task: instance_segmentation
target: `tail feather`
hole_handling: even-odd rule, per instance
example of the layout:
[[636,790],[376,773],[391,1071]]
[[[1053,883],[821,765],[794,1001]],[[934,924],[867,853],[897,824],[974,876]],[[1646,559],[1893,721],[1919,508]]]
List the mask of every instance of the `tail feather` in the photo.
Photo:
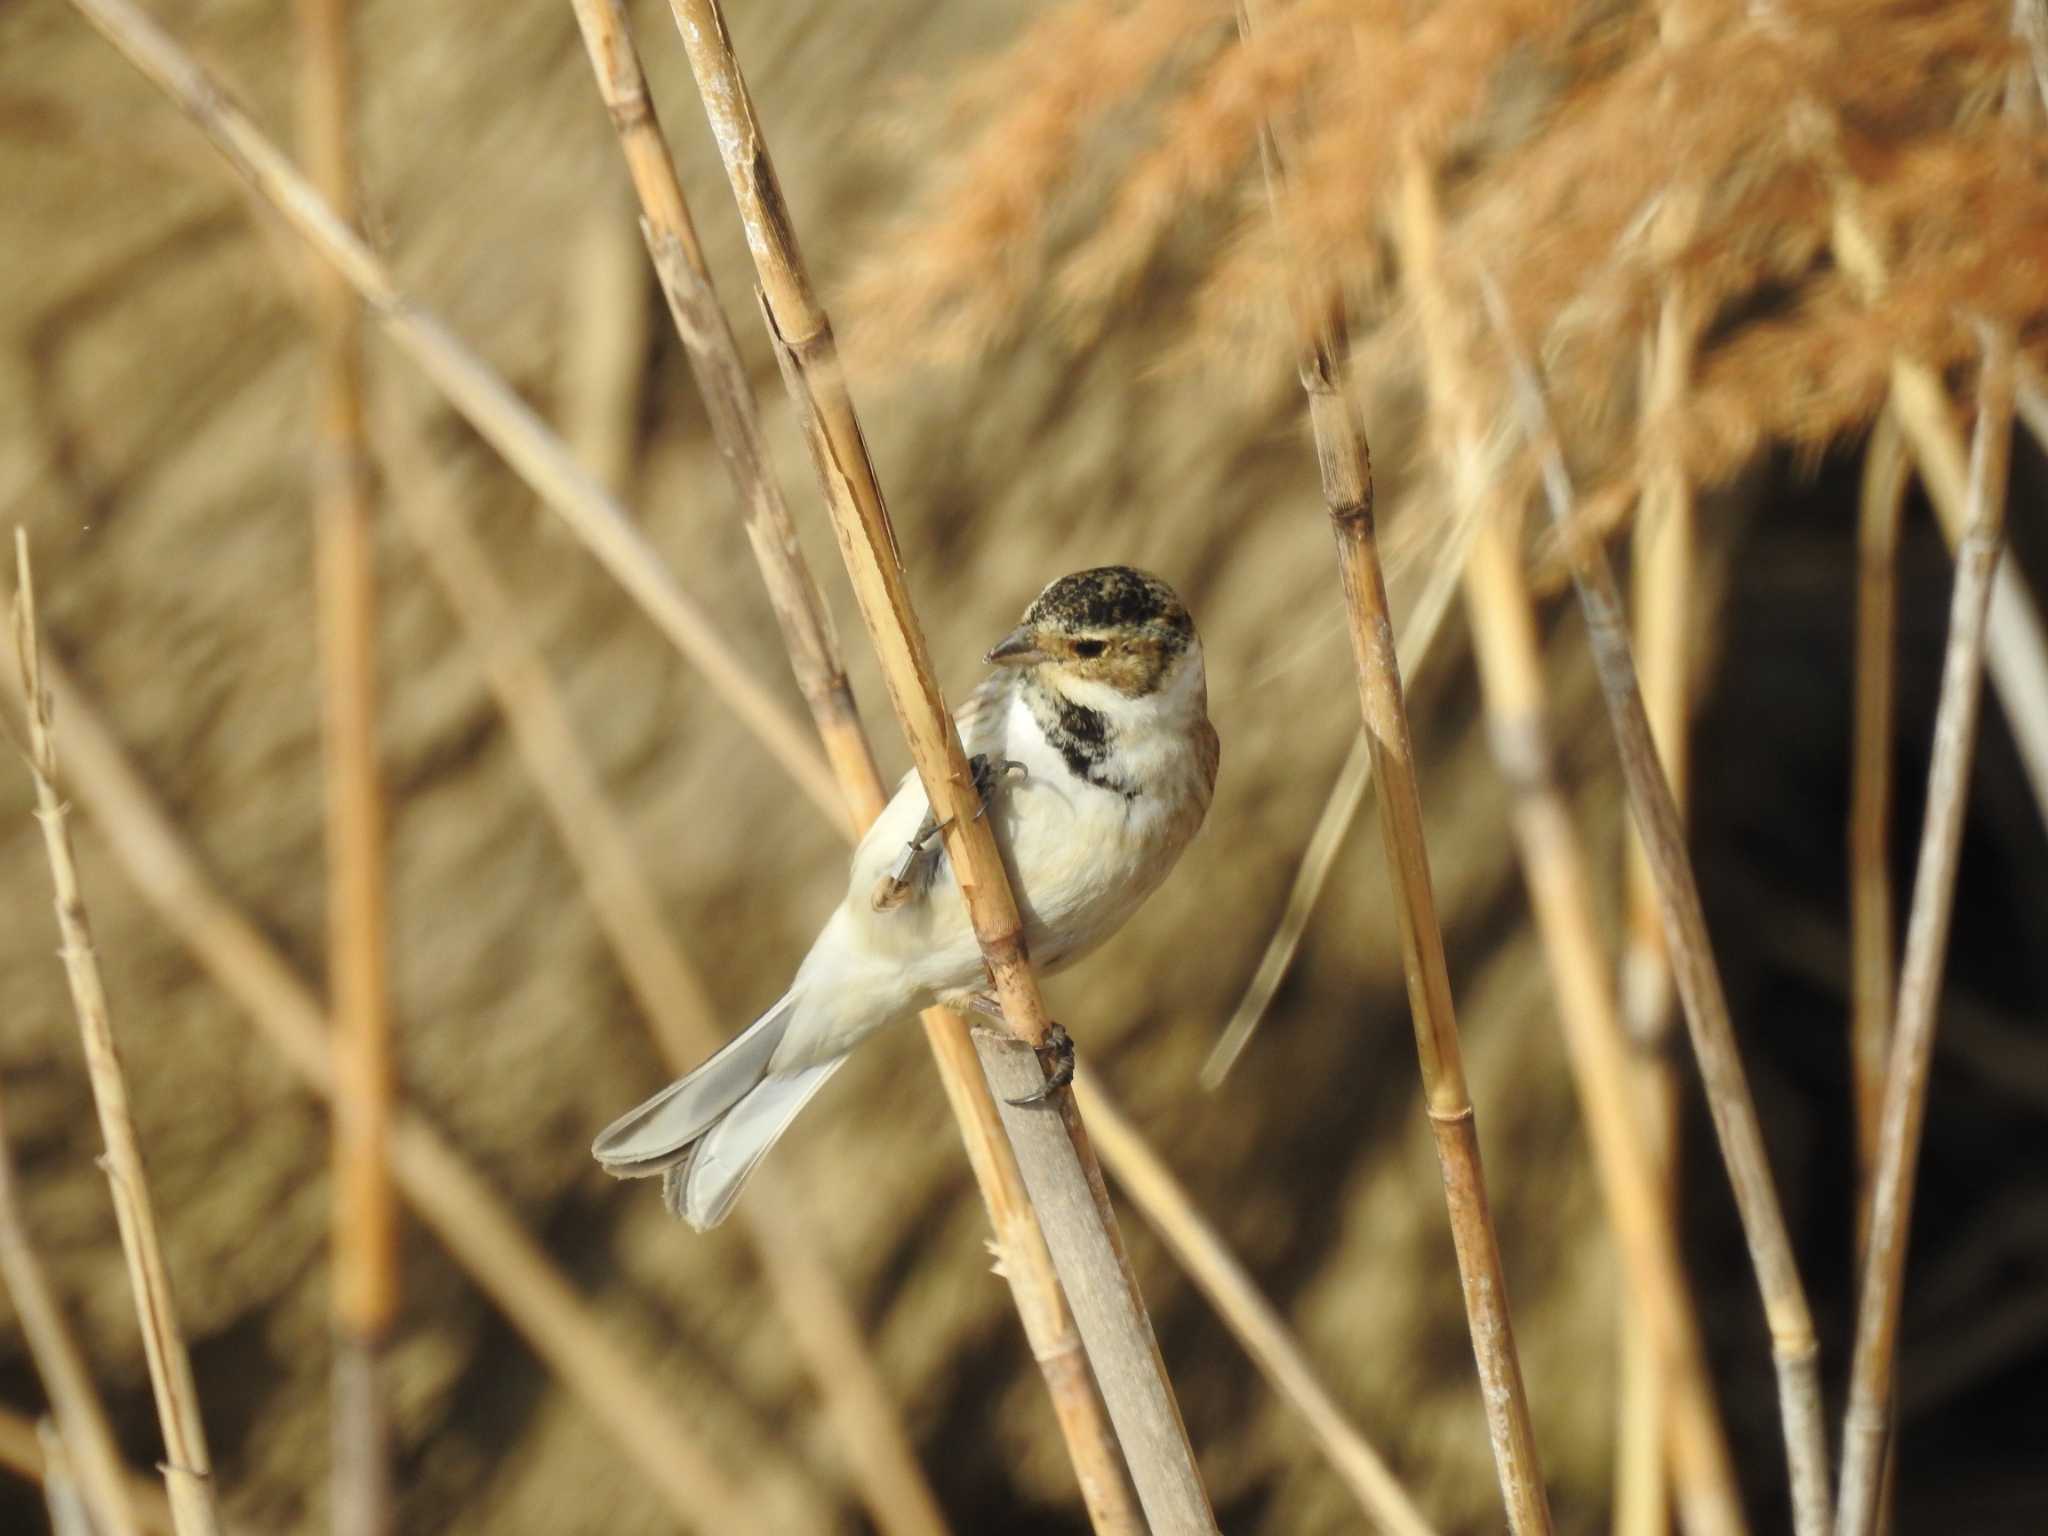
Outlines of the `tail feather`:
[[613,1122],[593,1141],[592,1154],[606,1171],[618,1177],[639,1177],[660,1173],[689,1156],[693,1146],[765,1079],[770,1059],[790,1025],[796,993],[786,994],[756,1021],[698,1067]]
[[664,1176],[664,1198],[671,1211],[701,1231],[723,1222],[748,1177],[805,1106],[846,1059],[842,1056],[786,1075],[766,1077],[726,1110],[719,1120]]

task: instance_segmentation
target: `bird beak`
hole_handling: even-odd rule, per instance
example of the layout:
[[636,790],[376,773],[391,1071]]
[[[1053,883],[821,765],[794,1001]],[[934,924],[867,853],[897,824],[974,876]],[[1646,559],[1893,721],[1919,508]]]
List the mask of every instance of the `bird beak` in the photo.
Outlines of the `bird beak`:
[[1048,659],[1047,653],[1038,647],[1035,633],[1029,625],[1021,625],[985,655],[985,661],[991,665],[1026,667]]

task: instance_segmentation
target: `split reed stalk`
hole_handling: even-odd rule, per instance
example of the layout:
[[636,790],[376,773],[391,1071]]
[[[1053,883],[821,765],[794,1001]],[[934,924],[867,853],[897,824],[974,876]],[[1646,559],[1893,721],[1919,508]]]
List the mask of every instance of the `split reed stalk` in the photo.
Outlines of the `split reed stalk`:
[[[20,1204],[3,1100],[0,1100],[0,1280],[13,1307],[26,1345],[102,1536],[135,1536],[143,1528],[136,1519],[137,1496],[131,1490],[111,1428],[82,1353],[67,1324],[31,1240]],[[33,1427],[28,1427],[29,1442],[41,1463]]]
[[[1694,493],[1681,464],[1654,446],[1635,523],[1635,627],[1646,713],[1682,815],[1686,800],[1690,633],[1697,538]],[[1626,864],[1626,938],[1621,967],[1621,1018],[1634,1051],[1633,1078],[1642,1143],[1665,1207],[1663,1226],[1679,1231],[1680,1086],[1673,1052],[1676,999],[1652,875],[1638,840],[1631,831]],[[1666,1396],[1651,1331],[1636,1305],[1625,1303],[1621,1311],[1615,1498],[1617,1536],[1661,1536],[1668,1526],[1668,1493],[1664,1462]],[[1694,319],[1675,285],[1661,299],[1657,329],[1647,351],[1644,432],[1655,433],[1682,410],[1694,356]],[[1666,31],[1681,25],[1675,8],[1666,7]]]
[[1844,1454],[1837,1536],[1871,1536],[1877,1527],[1892,1411],[1892,1383],[1917,1162],[1950,926],[1982,686],[1988,613],[2003,539],[2015,373],[2010,337],[1987,334],[1968,479],[1966,532],[1958,548],[1946,654],[1934,729],[1925,819],[1908,920],[1880,1125],[1879,1153],[1858,1302],[1856,1337],[1844,1427]]
[[[335,1022],[334,1169],[331,1302],[333,1329],[331,1520],[335,1536],[384,1536],[392,1527],[392,1492],[381,1361],[399,1311],[398,1213],[384,1152],[393,1092],[386,942],[385,817],[377,751],[375,531],[364,434],[361,306],[337,270],[315,258],[311,264],[319,423],[311,458],[321,689],[327,883],[328,982]],[[344,224],[354,227],[357,175],[353,147],[350,0],[298,0],[300,144],[309,177]]]
[[[35,1421],[10,1409],[0,1408],[0,1466],[30,1481],[45,1481],[48,1463],[46,1432],[51,1426],[49,1420]],[[128,1468],[121,1475],[136,1528],[149,1536],[175,1536],[168,1500],[160,1481]],[[66,1450],[67,1459],[72,1462],[73,1484],[78,1482],[75,1453]],[[116,1527],[110,1523],[99,1536],[112,1536]]]
[[1463,583],[1493,755],[1512,796],[1511,824],[1557,1001],[1559,1017],[1610,1226],[1622,1264],[1626,1310],[1641,1332],[1658,1438],[1649,1448],[1658,1515],[1662,1519],[1666,1447],[1682,1522],[1689,1536],[1745,1536],[1746,1524],[1673,1224],[1666,1174],[1638,1113],[1639,1084],[1600,929],[1589,868],[1558,774],[1536,615],[1519,548],[1519,517],[1504,503],[1492,447],[1493,406],[1474,370],[1461,312],[1445,289],[1441,217],[1429,167],[1412,145],[1403,152],[1396,241],[1420,325],[1434,445],[1459,518],[1475,529]]
[[197,1391],[177,1313],[109,1009],[60,793],[50,697],[44,686],[27,536],[17,527],[15,545],[18,586],[14,635],[37,809],[52,875],[63,959],[106,1153],[101,1166],[107,1175],[165,1449],[162,1471],[179,1536],[219,1536],[221,1525]]
[[1089,1072],[1078,1072],[1074,1085],[1092,1134],[1124,1194],[1137,1206],[1180,1264],[1227,1321],[1279,1398],[1298,1415],[1374,1528],[1391,1536],[1434,1536],[1434,1530],[1382,1458],[1350,1422],[1271,1303],[1160,1158]]
[[[700,973],[669,932],[658,895],[624,821],[609,801],[543,657],[520,629],[515,606],[410,423],[385,434],[404,489],[393,498],[409,534],[464,631],[613,951],[670,1071],[680,1075],[724,1043]],[[947,1525],[861,1330],[857,1315],[807,1229],[789,1215],[799,1193],[771,1167],[759,1171],[760,1195],[737,1212],[790,1336],[804,1357],[870,1517],[878,1530],[896,1536],[943,1536]]]
[[[400,1107],[394,1116],[388,1154],[401,1193],[464,1269],[605,1429],[683,1528],[710,1533],[779,1528],[758,1497],[742,1497],[626,1351],[614,1343],[569,1284],[480,1176],[426,1121]],[[81,691],[46,656],[42,671],[56,711],[66,722],[66,787],[82,802],[139,892],[202,966],[245,1011],[263,1036],[312,1093],[330,1101],[334,1090],[328,1024],[317,998],[252,921],[219,890]],[[823,1528],[831,1518],[805,1491],[802,1529]],[[9,693],[18,696],[18,680],[2,667]]]
[[[1211,1091],[1218,1089],[1264,1019],[1287,974],[1372,779],[1373,755],[1363,730],[1354,739],[1307,842],[1273,934],[1268,939],[1252,979],[1200,1071],[1201,1086]],[[1454,535],[1454,547],[1441,553],[1396,638],[1396,654],[1404,658],[1411,678],[1429,656],[1457,590],[1467,530]]]
[[1898,552],[1903,506],[1910,470],[1897,419],[1888,410],[1880,416],[1866,449],[1859,500],[1855,684],[1850,817],[1848,833],[1852,994],[1850,1056],[1858,1174],[1856,1255],[1859,1266],[1866,1250],[1870,1204],[1878,1161],[1880,1123],[1891,1028],[1894,912],[1890,868]]
[[[1022,1046],[975,1037],[991,1086],[1000,1097],[1015,1098],[1043,1088],[1043,1070],[1030,1051],[1046,1042],[1050,1025],[1024,946],[1020,918],[958,738],[939,691],[909,595],[889,517],[845,383],[829,321],[810,283],[750,97],[715,0],[674,0],[672,8],[734,193],[761,286],[763,313],[815,459],[847,569],[933,814],[945,828],[946,846],[1005,1016]],[[1045,1104],[1004,1110],[1003,1118],[1148,1520],[1157,1530],[1214,1531],[1214,1518],[1072,1095],[1061,1091]]]
[[[1289,298],[1302,351],[1300,362],[1323,490],[1333,531],[1364,723],[1374,756],[1381,837],[1391,881],[1428,1119],[1437,1150],[1495,1465],[1511,1530],[1519,1536],[1540,1536],[1552,1527],[1511,1321],[1506,1282],[1485,1184],[1474,1110],[1466,1080],[1423,833],[1419,787],[1374,522],[1372,471],[1366,432],[1343,383],[1344,325],[1341,316],[1312,312],[1306,272],[1291,272]],[[1261,146],[1269,203],[1291,257],[1300,260],[1290,225],[1285,165],[1274,124],[1261,123]],[[1244,46],[1255,46],[1252,6],[1241,0],[1237,16]]]
[[679,587],[658,553],[615,499],[597,482],[505,380],[426,308],[399,288],[390,270],[200,65],[132,0],[71,0],[74,8],[196,124],[229,165],[352,285],[389,341],[415,363],[610,573],[828,819],[845,816],[830,770],[798,721],[748,670],[701,606]]
[[1829,1526],[1828,1460],[1820,1390],[1817,1340],[1710,944],[1677,805],[1656,749],[1638,681],[1622,603],[1605,551],[1579,525],[1573,492],[1542,390],[1494,281],[1482,274],[1481,288],[1506,359],[1527,436],[1540,464],[1550,514],[1565,546],[1619,755],[1635,827],[1656,880],[1659,907],[1677,988],[1765,1308],[1777,1374],[1797,1536],[1826,1536]]
[[[757,401],[701,249],[620,0],[572,0],[598,86],[614,124],[640,204],[646,243],[738,499],[745,526],[794,670],[858,836],[883,810],[888,798],[849,684],[838,642],[763,445]],[[1002,1265],[1045,1382],[1094,1528],[1102,1536],[1141,1532],[1142,1518],[1043,1236],[962,1017],[935,1007],[924,1012],[922,1023],[1002,1252]]]

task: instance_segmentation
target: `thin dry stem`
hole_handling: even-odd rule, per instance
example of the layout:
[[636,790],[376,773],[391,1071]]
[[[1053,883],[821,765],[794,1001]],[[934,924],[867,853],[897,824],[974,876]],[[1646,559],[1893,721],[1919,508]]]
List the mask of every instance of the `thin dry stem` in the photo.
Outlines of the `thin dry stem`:
[[1987,336],[1968,480],[1966,531],[1958,549],[1947,647],[1935,723],[1925,819],[1897,995],[1897,1011],[1880,1121],[1879,1153],[1859,1295],[1855,1347],[1844,1427],[1844,1455],[1837,1536],[1871,1536],[1877,1527],[1891,1416],[1892,1382],[1917,1163],[1974,749],[1993,581],[2002,545],[2014,391],[2011,337],[1998,331]]
[[[1654,453],[1655,425],[1681,413],[1694,356],[1693,318],[1676,285],[1664,293],[1646,364],[1644,431],[1653,441],[1635,526],[1636,636],[1646,711],[1681,814],[1686,801],[1689,662],[1697,535],[1694,490],[1673,453]],[[1651,872],[1633,831],[1628,845],[1626,943],[1621,964],[1621,1018],[1635,1049],[1633,1072],[1644,1151],[1653,1169],[1667,1229],[1678,1231],[1679,1084],[1672,1050],[1677,1002]],[[1665,1390],[1657,1365],[1657,1347],[1639,1310],[1632,1302],[1622,1309],[1615,1494],[1617,1536],[1662,1536],[1668,1525],[1664,1464]],[[1675,6],[1661,13],[1668,34],[1683,32],[1687,20]]]
[[[48,1459],[45,1433],[49,1420],[34,1420],[11,1409],[0,1407],[0,1466],[32,1481],[44,1481]],[[175,1536],[168,1499],[159,1478],[129,1468],[122,1475],[129,1505],[138,1529],[150,1536]],[[111,1529],[100,1536],[113,1536]],[[75,1460],[72,1470],[76,1482]]]
[[[669,1068],[678,1075],[717,1049],[724,1040],[700,973],[671,934],[655,889],[623,820],[609,801],[545,661],[520,629],[516,608],[410,422],[387,433],[406,490],[394,498],[411,538],[456,614],[603,929]],[[771,1168],[760,1171],[766,1198],[749,1203],[738,1212],[789,1332],[804,1356],[876,1528],[903,1536],[939,1536],[947,1527],[851,1305],[805,1227],[783,1215],[798,1193]]]
[[12,1153],[6,1129],[4,1104],[0,1104],[0,1276],[20,1324],[21,1332],[91,1506],[106,1536],[132,1536],[141,1529],[134,1515],[135,1500],[128,1483],[110,1425],[81,1352],[67,1324],[34,1249],[19,1203]]
[[1392,1536],[1433,1536],[1434,1530],[1381,1456],[1350,1421],[1275,1308],[1156,1153],[1089,1072],[1076,1077],[1076,1092],[1101,1155],[1121,1188],[1228,1323],[1281,1401],[1296,1413],[1375,1528]]
[[[615,125],[640,204],[648,247],[737,494],[754,552],[792,663],[858,836],[880,813],[888,799],[847,678],[838,643],[762,444],[757,402],[710,275],[658,120],[622,5],[616,0],[573,0],[597,84]],[[1136,1499],[1085,1360],[1071,1314],[963,1019],[936,1007],[923,1013],[924,1028],[1001,1248],[1004,1269],[1044,1378],[1095,1530],[1105,1536],[1142,1530]]]
[[1854,729],[1849,837],[1852,1001],[1850,1055],[1858,1166],[1857,1258],[1865,1252],[1891,1028],[1894,917],[1890,870],[1890,825],[1893,801],[1892,746],[1895,712],[1897,562],[1903,503],[1909,480],[1909,461],[1895,416],[1882,415],[1866,450],[1859,503]]
[[[1275,930],[1269,938],[1251,980],[1201,1070],[1200,1083],[1211,1092],[1219,1088],[1261,1024],[1286,977],[1372,779],[1373,756],[1363,730],[1352,743],[1306,845]],[[1461,526],[1454,546],[1441,554],[1396,639],[1396,653],[1407,658],[1407,674],[1414,677],[1430,654],[1456,590],[1469,528]]]
[[39,820],[51,869],[65,967],[106,1152],[104,1161],[165,1447],[162,1468],[180,1536],[218,1536],[221,1526],[197,1392],[177,1313],[96,952],[60,793],[50,698],[44,689],[27,536],[17,527],[15,539],[18,587],[14,635]]
[[[389,1155],[398,1186],[417,1214],[612,1437],[681,1526],[710,1533],[777,1528],[758,1498],[743,1497],[675,1415],[668,1397],[649,1382],[482,1178],[429,1124],[401,1107],[394,1118]],[[325,1099],[334,1093],[327,1021],[316,997],[254,924],[217,887],[79,689],[46,657],[44,683],[66,725],[66,782],[101,828],[109,851],[122,863],[141,895],[231,997],[309,1090]],[[826,1511],[814,1507],[803,1514],[804,1529],[830,1523]],[[6,668],[8,692],[19,698],[18,682]]]
[[[716,0],[675,0],[673,10],[731,183],[762,290],[764,313],[821,477],[847,568],[934,816],[946,827],[946,846],[1004,1013],[1021,1047],[988,1043],[981,1058],[999,1096],[1020,1097],[1043,1072],[1027,1048],[1044,1043],[1050,1025],[1025,948],[1016,904],[931,666],[898,556],[894,534],[845,382],[827,317],[813,290]],[[1004,1112],[1004,1120],[1148,1519],[1159,1529],[1213,1531],[1214,1518],[1071,1095],[1060,1092],[1045,1106]]]
[[620,199],[606,194],[573,233],[562,298],[559,334],[559,411],[562,435],[577,459],[615,496],[626,498],[632,479],[649,367],[651,293],[644,264],[645,252]]
[[1620,596],[1603,548],[1578,526],[1573,492],[1541,389],[1495,284],[1482,276],[1482,292],[1507,360],[1524,428],[1539,459],[1551,517],[1565,545],[1623,769],[1633,819],[1656,880],[1658,899],[1674,976],[1765,1308],[1777,1371],[1797,1536],[1824,1536],[1828,1529],[1827,1459],[1815,1333],[1708,937],[1678,808],[1658,757],[1639,686]]
[[679,587],[656,550],[617,503],[503,379],[429,311],[399,288],[389,268],[343,221],[208,73],[132,0],[73,0],[74,6],[141,72],[191,118],[229,165],[351,284],[387,337],[427,375],[457,409],[562,520],[680,651],[812,801],[831,819],[845,816],[831,773],[799,721],[758,682],[724,638],[717,623]]
[[[1389,868],[1428,1119],[1435,1139],[1496,1469],[1510,1526],[1517,1536],[1538,1536],[1552,1527],[1509,1311],[1506,1282],[1492,1220],[1431,883],[1416,769],[1376,537],[1371,466],[1366,430],[1341,382],[1346,339],[1341,316],[1323,308],[1313,296],[1318,290],[1296,258],[1289,285],[1320,475],[1333,532],[1366,732],[1374,754],[1381,837]],[[1268,197],[1283,246],[1295,253],[1280,143],[1269,121],[1260,136]],[[1254,42],[1252,6],[1241,0],[1237,19],[1248,46]]]
[[[336,1536],[384,1536],[392,1527],[389,1436],[379,1378],[382,1351],[399,1313],[398,1212],[384,1153],[393,1093],[386,943],[384,809],[377,750],[375,533],[364,434],[360,303],[339,271],[315,258],[311,263],[319,426],[311,456],[322,710],[327,871],[328,981],[336,1025],[335,1058],[332,1314],[334,1322],[332,1520]],[[310,179],[345,225],[355,223],[356,173],[351,118],[350,0],[299,0],[300,143]]]

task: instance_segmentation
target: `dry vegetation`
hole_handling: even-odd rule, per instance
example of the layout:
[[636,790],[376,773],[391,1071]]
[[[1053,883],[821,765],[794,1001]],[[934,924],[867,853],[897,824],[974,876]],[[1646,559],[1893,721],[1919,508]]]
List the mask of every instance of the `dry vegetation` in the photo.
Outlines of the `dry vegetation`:
[[[255,184],[247,188],[64,6],[0,10],[0,235],[18,255],[0,284],[0,518],[29,530],[80,870],[57,869],[74,964],[88,893],[158,1223],[206,1418],[173,1461],[214,1474],[232,1529],[1138,1531],[1078,1356],[1122,1349],[1105,1394],[1153,1528],[1280,1532],[1499,1530],[1503,1481],[1516,1532],[1824,1531],[1851,1396],[1849,1536],[1896,1497],[1898,1529],[2038,1530],[2048,1167],[2013,1152],[2048,1114],[2037,913],[2048,909],[2048,651],[2037,609],[2039,463],[2009,422],[2048,419],[2048,23],[2037,4],[1265,0],[1248,43],[1218,0],[733,8],[762,138],[723,132],[765,308],[688,68],[727,120],[739,101],[704,0],[662,4],[538,3],[482,20],[378,0],[305,12],[356,37],[356,91],[332,49],[281,70],[290,18],[228,0],[149,11],[251,106],[241,121],[160,46],[154,71]],[[1109,558],[1170,573],[1204,625],[1226,766],[1204,843],[1127,936],[1049,996],[1081,1041],[1103,1162],[1166,1241],[1098,1206],[1081,1118],[1011,1120],[1021,1180],[956,1020],[926,1019],[945,1094],[906,1029],[861,1053],[726,1232],[697,1239],[589,1167],[588,1133],[671,1064],[769,996],[836,888],[846,816],[870,815],[895,740],[827,515],[936,805],[960,788],[931,703],[1046,578]],[[134,1467],[164,1458],[117,1232],[47,914],[49,876],[21,774],[0,792],[0,1252],[24,1327],[0,1335],[0,1461],[51,1484],[50,1520],[114,1504],[154,1531],[180,1512],[109,1464],[93,1384]],[[1339,783],[1293,934],[1244,1017],[1267,1021],[1215,1099],[1194,1072],[1253,971],[1358,716],[1294,364],[1304,357],[1393,871],[1342,833],[1364,772]],[[388,1174],[408,1212],[398,1270],[377,1258],[376,1032],[334,1069],[318,1032],[375,1013],[388,987],[400,1091]],[[375,483],[355,479],[351,304],[307,239],[369,300]],[[629,160],[679,337],[596,290],[654,281],[633,250]],[[272,157],[297,109],[327,194],[359,193],[361,245]],[[1635,519],[1640,698],[1598,542]],[[1032,1035],[1047,1015],[1006,946],[999,880],[979,916],[1006,1002]],[[339,1098],[340,1156],[339,1345],[330,1337],[326,1097]],[[1125,1340],[1049,1284],[1091,1246]],[[1486,728],[1458,627],[1429,637],[1462,569]],[[328,508],[317,659],[308,464]],[[1624,803],[1651,828],[1648,862],[1623,897]],[[1361,516],[1362,423],[1379,455],[1381,542]],[[335,884],[323,919],[320,785],[331,773]],[[388,798],[388,840],[360,770],[373,733]],[[1,1488],[0,1525],[43,1519],[41,1496]],[[841,392],[820,295],[837,320],[861,417]],[[1539,602],[1568,572],[1592,630]],[[124,0],[77,3],[133,50]],[[662,123],[639,116],[630,17]],[[1382,630],[1381,543],[1406,679]],[[63,1445],[36,1439],[44,1370]],[[1860,549],[1854,469],[1872,427]],[[1901,1432],[1894,1493],[1874,1452]],[[769,144],[790,208],[762,193]]]

